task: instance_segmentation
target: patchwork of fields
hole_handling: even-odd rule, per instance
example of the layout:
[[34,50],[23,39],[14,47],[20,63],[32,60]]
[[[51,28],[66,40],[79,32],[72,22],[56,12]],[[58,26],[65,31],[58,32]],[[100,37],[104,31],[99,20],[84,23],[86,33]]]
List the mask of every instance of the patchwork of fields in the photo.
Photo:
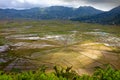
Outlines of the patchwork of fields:
[[22,21],[18,20],[20,21],[0,21],[0,70],[11,71],[16,69],[21,70],[35,70],[39,68],[41,67],[39,66],[45,65],[48,67],[46,71],[50,72],[54,70],[52,69],[54,65],[59,65],[65,67],[70,66],[74,67],[72,69],[76,71],[79,74],[85,74],[83,73],[92,74],[96,67],[101,67],[105,68],[106,64],[110,64],[113,68],[118,69],[120,69],[120,26],[101,25],[95,24],[90,24],[77,22],[67,21],[58,21],[60,20],[52,21],[47,20],[43,21]]

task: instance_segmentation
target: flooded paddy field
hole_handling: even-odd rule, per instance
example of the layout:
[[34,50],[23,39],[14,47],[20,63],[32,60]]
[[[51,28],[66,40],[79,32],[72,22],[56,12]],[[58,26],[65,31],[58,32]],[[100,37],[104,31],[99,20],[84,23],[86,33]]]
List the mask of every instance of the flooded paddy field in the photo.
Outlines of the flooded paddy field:
[[3,23],[0,23],[0,70],[11,71],[16,70],[16,69],[21,71],[28,70],[34,70],[39,69],[42,65],[46,65],[48,67],[47,71],[51,71],[54,65],[59,65],[64,67],[69,66],[73,66],[73,70],[74,70],[79,74],[83,74],[85,73],[90,74],[94,71],[96,67],[101,67],[105,68],[106,64],[110,64],[113,68],[118,69],[120,69],[120,26],[91,24],[77,22],[65,21],[15,21],[9,22],[11,21],[7,21]]

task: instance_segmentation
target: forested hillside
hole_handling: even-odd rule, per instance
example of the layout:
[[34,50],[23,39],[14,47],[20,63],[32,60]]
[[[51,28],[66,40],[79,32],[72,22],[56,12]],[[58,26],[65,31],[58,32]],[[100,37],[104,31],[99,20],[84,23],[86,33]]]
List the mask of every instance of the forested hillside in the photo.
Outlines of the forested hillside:
[[114,24],[112,25],[116,24],[120,24],[120,6],[119,6],[115,8],[107,12],[106,12],[92,16],[86,17],[81,17],[83,18],[80,17],[72,19],[73,20],[77,21],[81,21],[85,22],[94,23],[107,24]]
[[95,8],[88,6],[76,8],[67,7],[59,6],[50,6],[52,7],[41,8],[37,8],[39,7],[35,8],[21,10],[11,9],[0,9],[0,19],[34,19],[39,20],[43,19],[41,20],[46,19],[69,19],[77,17],[89,16],[97,14],[104,12],[103,11],[95,9]]

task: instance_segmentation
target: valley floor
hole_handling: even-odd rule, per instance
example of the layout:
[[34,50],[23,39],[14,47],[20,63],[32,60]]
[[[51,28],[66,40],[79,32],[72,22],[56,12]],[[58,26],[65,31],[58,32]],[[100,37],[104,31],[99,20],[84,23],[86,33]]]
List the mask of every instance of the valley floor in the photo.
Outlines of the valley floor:
[[70,66],[68,67],[72,66],[74,71],[75,71],[79,74],[91,74],[94,72],[95,68],[100,67],[105,68],[107,64],[109,64],[114,68],[119,70],[120,68],[120,27],[118,26],[109,26],[93,24],[89,24],[77,22],[65,21],[15,21],[11,22],[7,21],[0,23],[0,69],[3,70],[7,71],[11,71],[15,69],[24,70],[35,70],[39,68],[43,65],[45,65],[49,68],[47,68],[47,72],[51,72],[54,65],[57,65],[65,67]]

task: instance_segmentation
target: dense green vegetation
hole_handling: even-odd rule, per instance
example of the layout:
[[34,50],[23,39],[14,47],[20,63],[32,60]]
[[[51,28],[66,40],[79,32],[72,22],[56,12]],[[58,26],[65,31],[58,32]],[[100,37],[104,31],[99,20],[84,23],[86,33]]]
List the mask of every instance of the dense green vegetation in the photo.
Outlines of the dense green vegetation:
[[67,67],[66,69],[56,66],[54,66],[54,68],[55,72],[47,73],[45,73],[45,67],[43,67],[40,69],[36,71],[31,71],[21,72],[17,72],[19,71],[14,69],[14,72],[10,73],[6,73],[1,71],[0,74],[0,80],[120,80],[120,70],[115,70],[109,66],[105,69],[99,68],[97,68],[93,75],[89,76],[91,75],[85,75],[87,74],[81,75],[79,75],[73,71],[71,71],[71,68],[73,67]]

